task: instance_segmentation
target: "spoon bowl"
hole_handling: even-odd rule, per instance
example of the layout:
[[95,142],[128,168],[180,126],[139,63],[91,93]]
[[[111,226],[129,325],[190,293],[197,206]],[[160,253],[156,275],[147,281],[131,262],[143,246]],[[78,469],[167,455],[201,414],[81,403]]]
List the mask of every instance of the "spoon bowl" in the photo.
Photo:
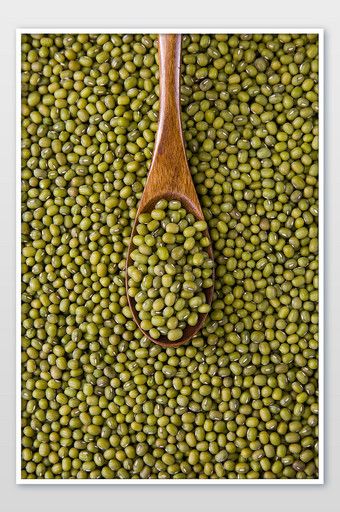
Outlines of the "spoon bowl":
[[[128,274],[126,270],[125,277],[125,284],[127,291],[127,295],[128,301],[134,320],[145,336],[153,342],[163,347],[177,347],[188,342],[202,327],[207,317],[207,313],[200,313],[198,316],[198,323],[194,326],[187,325],[183,331],[183,335],[180,340],[173,342],[169,341],[166,336],[161,336],[157,339],[152,338],[149,333],[141,328],[137,310],[136,309],[136,300],[128,294]],[[151,199],[139,213],[150,213],[153,209],[156,203],[161,199],[172,200],[176,200],[180,201],[187,211],[188,213],[192,213],[199,220],[204,220],[204,216],[197,216],[190,202],[187,197],[180,194],[173,193],[170,195],[161,194]],[[132,265],[131,253],[135,248],[135,247],[132,241],[136,233],[137,222],[135,222],[133,228],[129,245],[127,258],[126,269]],[[203,290],[208,304],[212,303],[214,288],[213,286]],[[206,250],[210,259],[213,259],[213,255],[212,246],[210,245]],[[203,232],[204,236],[209,236],[208,231],[207,230]],[[137,215],[135,219],[139,219]],[[213,272],[213,279],[214,277],[214,270]]]
[[[148,332],[141,329],[135,301],[128,293],[128,274],[127,270],[132,263],[131,253],[134,249],[133,238],[136,233],[139,215],[151,212],[155,205],[160,199],[173,200],[179,200],[188,213],[192,214],[197,220],[204,220],[203,212],[193,182],[186,156],[181,123],[180,92],[181,34],[161,34],[159,38],[160,99],[159,121],[153,157],[144,191],[136,214],[127,255],[125,284],[129,304],[134,320],[143,334],[153,342],[164,347],[177,347],[189,341],[203,326],[207,313],[199,313],[197,325],[193,326],[187,325],[183,332],[182,338],[174,342],[169,341],[165,335],[157,339],[152,338]],[[204,290],[207,303],[211,305],[214,289],[212,286]],[[210,259],[214,259],[211,245],[206,249]],[[209,238],[208,229],[202,233]]]

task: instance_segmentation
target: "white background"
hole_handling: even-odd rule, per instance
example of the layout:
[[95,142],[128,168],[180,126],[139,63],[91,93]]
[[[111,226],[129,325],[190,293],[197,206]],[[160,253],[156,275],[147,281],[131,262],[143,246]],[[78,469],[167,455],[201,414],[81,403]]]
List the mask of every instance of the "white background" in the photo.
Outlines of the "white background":
[[[0,132],[0,212],[1,226],[0,249],[0,316],[0,507],[7,512],[77,511],[86,512],[101,508],[130,512],[136,509],[140,512],[205,511],[210,508],[226,510],[232,507],[241,512],[286,512],[313,511],[333,512],[338,508],[340,495],[340,385],[339,381],[340,343],[336,321],[339,307],[340,288],[339,247],[340,238],[338,196],[340,192],[340,147],[338,126],[340,118],[339,100],[340,90],[340,37],[339,14],[335,0],[286,0],[280,3],[273,0],[242,0],[238,2],[223,0],[134,0],[124,1],[56,0],[52,2],[45,0],[3,0],[0,9],[0,85],[1,91]],[[15,479],[15,259],[15,29],[27,27],[87,27],[108,28],[131,27],[143,31],[143,27],[177,27],[200,27],[213,28],[260,27],[273,28],[288,27],[325,28],[325,125],[326,135],[325,156],[325,240],[326,257],[325,304],[325,372],[326,422],[325,435],[326,461],[324,486],[185,486],[83,486],[79,487],[67,486],[15,486]]]

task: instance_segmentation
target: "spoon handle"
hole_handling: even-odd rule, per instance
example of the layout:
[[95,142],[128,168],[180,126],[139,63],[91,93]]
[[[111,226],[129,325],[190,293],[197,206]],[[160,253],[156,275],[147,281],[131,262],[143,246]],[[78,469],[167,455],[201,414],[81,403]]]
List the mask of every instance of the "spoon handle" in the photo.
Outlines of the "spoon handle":
[[[155,152],[156,158],[159,150],[161,153],[166,145],[167,149],[171,139],[177,158],[182,157],[186,159],[183,138],[181,120],[180,93],[180,78],[181,56],[181,34],[159,34],[159,58],[160,80],[160,108],[159,121]],[[179,150],[183,155],[179,155]]]
[[144,191],[137,214],[153,205],[161,197],[173,198],[182,201],[183,205],[199,219],[204,218],[192,179],[186,156],[181,120],[180,89],[181,43],[181,34],[160,34],[159,39],[159,63],[160,85],[160,102],[158,127],[152,161]]

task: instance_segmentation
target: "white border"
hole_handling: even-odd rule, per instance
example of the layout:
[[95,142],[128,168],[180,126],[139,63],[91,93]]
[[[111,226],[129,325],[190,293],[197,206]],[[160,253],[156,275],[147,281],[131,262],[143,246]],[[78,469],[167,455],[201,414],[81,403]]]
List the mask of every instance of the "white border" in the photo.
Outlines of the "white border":
[[[16,30],[16,484],[25,485],[320,485],[324,484],[324,451],[325,447],[324,438],[324,28],[300,28],[296,27],[286,28],[216,28],[211,29],[201,28],[127,28],[117,27],[113,29],[104,27],[98,28],[67,28],[20,28]],[[174,479],[161,480],[151,479],[147,480],[121,479],[80,480],[72,479],[65,480],[21,479],[21,346],[21,243],[21,149],[20,145],[21,123],[21,35],[35,33],[88,33],[92,34],[101,33],[119,34],[124,33],[209,33],[213,34],[218,33],[234,34],[243,33],[317,33],[319,38],[319,125],[320,129],[319,140],[319,263],[319,432],[319,478],[295,480],[286,479],[276,480],[255,479],[251,480],[223,479],[192,479],[188,480]]]

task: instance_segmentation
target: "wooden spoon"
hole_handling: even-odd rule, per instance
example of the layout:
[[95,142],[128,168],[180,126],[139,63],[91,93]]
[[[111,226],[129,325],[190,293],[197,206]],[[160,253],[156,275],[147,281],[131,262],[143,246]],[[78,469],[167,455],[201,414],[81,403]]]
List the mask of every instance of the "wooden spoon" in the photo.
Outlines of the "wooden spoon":
[[[135,234],[139,215],[145,212],[150,212],[158,201],[163,198],[169,200],[179,200],[189,213],[193,214],[197,220],[204,220],[202,209],[194,186],[186,157],[181,124],[180,91],[181,34],[161,34],[159,38],[160,104],[159,121],[152,161],[144,191],[138,209],[132,231],[126,266],[126,285],[128,301],[134,320],[142,332],[153,342],[165,347],[177,347],[187,342],[201,329],[207,314],[199,314],[198,323],[194,326],[187,326],[184,330],[182,338],[175,342],[169,341],[165,335],[156,340],[152,338],[147,332],[140,328],[140,321],[135,306],[135,301],[128,293],[128,279],[127,268],[132,264],[131,253],[134,248],[132,240]],[[211,305],[213,294],[213,286],[205,290],[206,300]],[[209,257],[214,258],[211,244],[207,250]],[[208,232],[204,232],[205,236],[209,236]]]

